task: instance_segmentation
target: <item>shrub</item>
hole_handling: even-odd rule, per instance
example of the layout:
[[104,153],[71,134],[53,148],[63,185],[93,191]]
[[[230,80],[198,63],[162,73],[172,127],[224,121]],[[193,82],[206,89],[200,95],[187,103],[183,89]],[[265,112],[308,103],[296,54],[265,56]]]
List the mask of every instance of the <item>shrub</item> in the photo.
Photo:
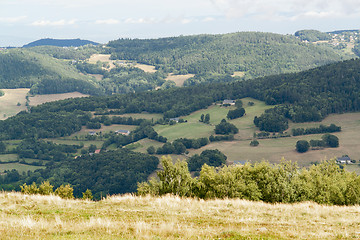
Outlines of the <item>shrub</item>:
[[250,146],[254,146],[254,147],[259,145],[259,142],[256,140],[254,140],[250,142]]
[[83,195],[82,199],[87,200],[92,200],[93,198],[93,196],[91,190],[87,189],[84,193],[83,191]]
[[27,185],[25,182],[21,187],[20,185],[21,191],[22,193],[27,194],[37,194],[39,193],[39,189],[35,182],[34,181],[31,185]]
[[62,198],[69,199],[73,199],[74,197],[73,192],[73,188],[69,185],[71,184],[66,184],[68,185],[62,185],[55,190],[55,195],[57,195]]
[[39,193],[43,195],[49,195],[53,193],[54,193],[53,188],[53,187],[50,183],[49,181],[44,181],[39,187]]

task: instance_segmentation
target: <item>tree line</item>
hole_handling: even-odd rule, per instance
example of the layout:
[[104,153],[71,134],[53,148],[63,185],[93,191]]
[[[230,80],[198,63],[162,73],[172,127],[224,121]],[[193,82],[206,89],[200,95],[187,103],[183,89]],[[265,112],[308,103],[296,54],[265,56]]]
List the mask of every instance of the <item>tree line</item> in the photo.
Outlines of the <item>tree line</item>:
[[149,194],[159,196],[166,194],[172,194],[187,197],[194,197],[204,199],[227,198],[237,198],[274,203],[291,203],[305,201],[313,201],[320,204],[341,205],[355,205],[360,203],[360,176],[342,169],[332,161],[324,161],[317,165],[313,165],[309,168],[299,168],[296,163],[288,162],[284,161],[280,164],[272,164],[265,162],[252,164],[224,166],[219,168],[213,167],[206,164],[202,166],[199,176],[195,178],[192,178],[188,169],[188,165],[186,161],[177,161],[174,165],[170,157],[164,157],[160,160],[164,170],[157,171],[158,179],[152,179],[149,181],[138,184],[138,194],[142,195]]

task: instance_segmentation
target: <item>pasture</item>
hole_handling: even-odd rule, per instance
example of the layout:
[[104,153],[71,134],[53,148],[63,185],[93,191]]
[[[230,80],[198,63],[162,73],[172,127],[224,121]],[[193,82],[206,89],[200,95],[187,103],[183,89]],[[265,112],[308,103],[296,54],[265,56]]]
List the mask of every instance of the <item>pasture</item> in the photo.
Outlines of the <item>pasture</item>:
[[25,173],[30,170],[31,171],[36,171],[34,170],[39,169],[46,168],[43,166],[33,166],[25,164],[17,163],[7,163],[3,164],[0,164],[0,173],[2,173],[7,170],[11,170],[13,169],[17,170],[21,175],[22,172],[26,172]]
[[[30,89],[21,88],[19,89],[3,89],[1,90],[5,93],[4,95],[0,97],[0,120],[3,120],[15,115],[19,112],[27,109],[25,103],[26,105],[26,96]],[[17,104],[19,103],[20,105]]]

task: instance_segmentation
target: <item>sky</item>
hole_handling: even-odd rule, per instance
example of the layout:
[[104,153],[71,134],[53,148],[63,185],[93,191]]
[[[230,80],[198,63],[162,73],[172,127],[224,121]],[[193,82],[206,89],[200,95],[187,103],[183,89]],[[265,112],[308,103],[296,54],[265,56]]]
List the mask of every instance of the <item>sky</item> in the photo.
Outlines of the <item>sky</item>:
[[246,31],[271,32],[285,34],[294,34],[297,30],[308,29],[314,29],[322,31],[360,29],[360,0],[354,0],[202,0],[112,0],[0,0],[0,46],[21,46],[32,41],[44,38],[78,38],[90,40],[102,43],[121,38],[153,38],[200,34],[216,34]]

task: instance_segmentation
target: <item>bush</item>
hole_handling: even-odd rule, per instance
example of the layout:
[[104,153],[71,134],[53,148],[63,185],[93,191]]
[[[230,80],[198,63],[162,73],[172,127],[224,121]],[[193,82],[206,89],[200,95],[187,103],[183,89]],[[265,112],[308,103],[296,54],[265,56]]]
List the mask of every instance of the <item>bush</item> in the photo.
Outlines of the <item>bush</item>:
[[66,184],[68,185],[62,185],[55,190],[55,195],[56,195],[62,198],[67,199],[73,199],[74,197],[73,192],[73,188],[69,185],[71,184]]
[[256,140],[254,140],[250,142],[250,146],[254,146],[254,147],[259,145],[259,142]]
[[155,154],[156,150],[154,146],[149,146],[147,149],[148,154]]
[[53,188],[53,187],[50,183],[49,181],[44,181],[39,187],[39,193],[43,195],[49,195],[54,193]]

